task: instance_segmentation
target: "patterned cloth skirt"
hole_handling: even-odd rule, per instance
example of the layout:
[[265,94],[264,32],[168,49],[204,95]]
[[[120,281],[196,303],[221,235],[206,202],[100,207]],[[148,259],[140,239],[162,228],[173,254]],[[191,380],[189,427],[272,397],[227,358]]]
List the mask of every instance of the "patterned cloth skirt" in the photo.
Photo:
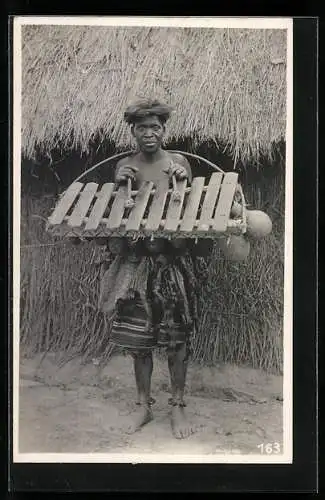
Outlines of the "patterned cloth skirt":
[[174,310],[172,316],[169,321],[164,320],[163,313],[159,311],[159,307],[152,306],[153,316],[152,321],[149,320],[147,312],[139,298],[134,298],[136,299],[125,302],[121,307],[113,322],[110,337],[110,341],[114,344],[120,347],[132,349],[151,349],[157,347],[165,347],[182,344],[187,341],[187,334],[185,326],[182,323],[181,315],[177,308]]
[[127,258],[117,257],[106,271],[102,277],[102,281],[99,307],[111,317],[111,323],[110,342],[122,348],[138,350],[152,349],[156,347],[173,347],[185,343],[190,344],[190,338],[195,327],[197,315],[195,277],[191,258],[184,256],[170,258],[156,259],[144,257],[134,261]]

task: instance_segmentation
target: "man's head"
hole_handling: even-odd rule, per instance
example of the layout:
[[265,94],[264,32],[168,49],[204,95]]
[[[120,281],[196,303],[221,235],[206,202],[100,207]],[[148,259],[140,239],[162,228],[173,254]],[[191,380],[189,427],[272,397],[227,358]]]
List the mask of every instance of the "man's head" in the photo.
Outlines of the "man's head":
[[165,131],[165,122],[169,119],[171,111],[170,107],[155,100],[146,99],[137,102],[127,108],[124,114],[124,119],[131,127],[131,131],[136,140],[141,151],[149,153],[154,153],[160,148]]

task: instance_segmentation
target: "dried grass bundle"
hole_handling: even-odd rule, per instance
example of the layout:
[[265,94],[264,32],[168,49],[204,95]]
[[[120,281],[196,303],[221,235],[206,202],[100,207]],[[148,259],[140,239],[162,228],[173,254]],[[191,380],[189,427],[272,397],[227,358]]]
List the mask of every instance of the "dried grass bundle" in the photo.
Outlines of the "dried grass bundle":
[[167,102],[175,109],[168,126],[167,141],[191,136],[197,144],[209,139],[228,146],[233,158],[246,162],[258,159],[260,155],[272,156],[273,145],[285,137],[286,106],[286,30],[169,28],[118,28],[94,26],[23,26],[23,75],[22,112],[23,122],[22,143],[23,155],[32,159],[37,148],[44,154],[49,154],[55,147],[64,151],[77,149],[86,153],[92,141],[100,142],[109,138],[119,148],[130,147],[130,136],[122,117],[125,107],[136,98],[151,97]]

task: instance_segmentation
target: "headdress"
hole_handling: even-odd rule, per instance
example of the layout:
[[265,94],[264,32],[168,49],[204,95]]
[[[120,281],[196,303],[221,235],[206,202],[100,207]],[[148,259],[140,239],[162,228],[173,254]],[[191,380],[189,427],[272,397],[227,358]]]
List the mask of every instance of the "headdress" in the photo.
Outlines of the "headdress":
[[124,114],[124,120],[129,124],[133,124],[137,122],[147,116],[157,116],[163,124],[169,119],[172,110],[170,106],[164,104],[157,100],[146,99],[142,99],[127,107]]

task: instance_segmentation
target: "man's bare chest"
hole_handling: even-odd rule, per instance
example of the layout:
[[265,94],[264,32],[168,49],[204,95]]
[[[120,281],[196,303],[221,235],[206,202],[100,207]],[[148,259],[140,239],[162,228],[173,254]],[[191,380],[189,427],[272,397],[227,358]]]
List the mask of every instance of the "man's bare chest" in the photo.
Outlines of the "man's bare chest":
[[171,166],[172,160],[168,157],[153,163],[146,163],[135,160],[131,164],[138,169],[136,176],[136,184],[139,188],[144,182],[148,181],[152,181],[155,185],[160,184],[158,185],[166,184],[168,187],[169,181],[168,169]]

